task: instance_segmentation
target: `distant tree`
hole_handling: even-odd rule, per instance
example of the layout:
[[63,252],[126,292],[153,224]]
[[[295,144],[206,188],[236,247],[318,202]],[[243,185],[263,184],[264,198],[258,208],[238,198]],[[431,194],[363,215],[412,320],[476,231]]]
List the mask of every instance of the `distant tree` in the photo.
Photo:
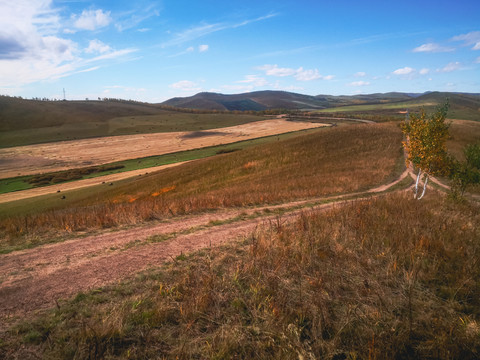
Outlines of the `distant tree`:
[[[449,106],[448,101],[445,104],[438,108],[436,112],[428,116],[422,108],[420,115],[410,114],[410,119],[402,124],[402,130],[406,137],[406,139],[403,143],[407,153],[407,167],[411,163],[418,171],[414,192],[414,198],[420,200],[425,194],[428,182],[430,176],[441,175],[445,175],[449,173],[450,163],[446,148],[446,142],[449,136],[449,123],[445,122]],[[419,195],[419,183],[423,176],[423,190]]]

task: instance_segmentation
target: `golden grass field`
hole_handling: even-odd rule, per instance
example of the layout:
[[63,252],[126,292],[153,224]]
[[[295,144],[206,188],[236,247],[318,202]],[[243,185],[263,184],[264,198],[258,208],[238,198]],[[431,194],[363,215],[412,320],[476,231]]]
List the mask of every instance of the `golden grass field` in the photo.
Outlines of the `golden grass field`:
[[[63,201],[57,193],[17,202],[18,208],[0,218],[0,305],[0,358],[90,359],[242,359],[480,359],[480,210],[478,202],[452,200],[445,190],[429,186],[424,200],[414,200],[410,191],[411,179],[396,183],[405,166],[399,122],[321,128],[305,134],[191,162],[113,184],[66,192]],[[449,151],[460,158],[464,146],[480,139],[480,123],[454,120],[450,130]],[[371,193],[385,184],[397,184],[383,193]],[[189,134],[197,140],[208,140],[197,133]]]
[[290,122],[283,119],[271,119],[207,131],[158,133],[154,134],[128,135],[58,142],[0,149],[0,179],[44,172],[50,172],[108,163],[122,160],[139,158],[222,144],[272,135],[324,126],[326,125],[304,122]]

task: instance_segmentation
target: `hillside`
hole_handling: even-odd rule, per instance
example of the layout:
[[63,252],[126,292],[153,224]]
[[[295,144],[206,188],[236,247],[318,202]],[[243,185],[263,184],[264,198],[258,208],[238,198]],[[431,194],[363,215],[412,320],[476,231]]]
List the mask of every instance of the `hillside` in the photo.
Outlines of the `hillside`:
[[[480,221],[478,205],[450,202],[431,188],[426,198],[418,203],[407,190],[412,181],[403,169],[402,134],[396,122],[330,127],[233,151],[219,152],[217,156],[123,181],[40,197],[31,202],[19,201],[17,212],[0,218],[0,358],[97,358],[168,358],[349,359],[405,359],[428,358],[477,359],[480,352],[479,323],[480,276],[478,231]],[[472,127],[480,123],[468,122],[469,127],[458,129],[452,141],[472,140]]]
[[366,94],[350,96],[317,95],[313,96],[281,91],[259,91],[255,92],[230,95],[203,92],[190,97],[173,98],[160,104],[153,104],[111,99],[104,101],[42,101],[0,96],[0,147],[8,147],[58,141],[117,135],[124,135],[179,131],[192,131],[230,126],[258,120],[257,116],[223,113],[212,115],[207,112],[250,111],[261,111],[274,109],[301,110],[335,113],[339,116],[361,117],[378,121],[395,118],[401,118],[399,111],[409,110],[417,111],[423,106],[428,112],[448,98],[451,106],[449,114],[451,118],[480,121],[480,94],[430,92],[422,94],[392,92],[383,94]]
[[281,91],[260,91],[248,93],[229,95],[203,92],[190,97],[182,98],[175,98],[168,100],[161,104],[184,108],[204,109],[217,110],[252,110],[259,111],[269,109],[291,109],[308,107],[311,108],[323,108],[327,106],[328,101],[322,98]]
[[398,111],[408,109],[416,111],[423,107],[429,111],[441,104],[448,98],[451,106],[449,117],[470,120],[480,120],[480,94],[437,92],[429,92],[422,94],[393,92],[387,93],[367,94],[348,96],[342,96],[322,95],[312,96],[280,91],[258,91],[256,92],[228,95],[213,93],[200,93],[190,97],[176,98],[168,100],[162,104],[181,108],[219,110],[262,110],[273,109],[304,110],[341,113],[345,113],[352,117],[353,113],[363,116],[369,116],[373,119],[378,120],[382,118],[398,117]]
[[258,91],[254,92],[230,95],[203,92],[190,97],[179,98],[179,97],[168,100],[161,104],[183,108],[222,110],[249,110],[284,109],[321,109],[330,107],[341,106],[356,104],[364,104],[411,100],[413,96],[401,93],[393,93],[349,96],[340,96],[324,95],[312,96],[283,91]]
[[46,101],[28,100],[4,96],[0,96],[0,148],[59,141],[109,136],[157,133],[161,132],[192,131],[232,126],[260,120],[259,116],[249,115],[221,114],[193,114],[163,109],[158,105],[126,101]]

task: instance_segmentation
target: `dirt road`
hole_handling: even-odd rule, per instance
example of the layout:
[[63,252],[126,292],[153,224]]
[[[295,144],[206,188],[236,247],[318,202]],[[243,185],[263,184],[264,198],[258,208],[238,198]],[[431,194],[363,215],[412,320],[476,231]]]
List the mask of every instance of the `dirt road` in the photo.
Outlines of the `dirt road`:
[[229,143],[261,137],[330,125],[305,122],[293,122],[280,118],[276,118],[229,127],[206,131],[161,133],[119,136],[68,141],[0,149],[0,178],[6,178],[32,174],[50,172],[94,165],[98,165],[122,160],[139,158]]
[[[66,299],[80,292],[92,289],[130,277],[147,268],[157,266],[176,257],[202,248],[217,246],[249,235],[259,226],[276,218],[275,214],[253,218],[247,216],[264,211],[265,207],[243,209],[228,209],[206,214],[177,218],[163,223],[86,237],[15,252],[0,256],[0,324],[6,327],[21,318],[37,310],[54,306],[59,299]],[[292,208],[323,199],[310,199],[306,201],[300,201],[267,207],[271,210],[277,207]],[[370,190],[370,195],[386,190],[407,176],[409,172],[404,172],[400,178],[389,184]],[[336,197],[334,202],[316,206],[317,209],[327,209],[345,202],[341,197]],[[293,210],[282,216],[282,221],[290,221],[303,210]]]

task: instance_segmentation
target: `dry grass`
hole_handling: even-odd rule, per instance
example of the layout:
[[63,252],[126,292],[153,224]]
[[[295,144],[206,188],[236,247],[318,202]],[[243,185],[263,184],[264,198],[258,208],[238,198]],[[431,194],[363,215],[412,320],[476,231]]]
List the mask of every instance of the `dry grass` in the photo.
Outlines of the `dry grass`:
[[464,160],[463,150],[466,145],[476,143],[480,140],[480,122],[478,121],[457,120],[453,120],[449,130],[451,138],[447,143],[448,150],[457,158],[461,160]]
[[21,358],[73,358],[77,359],[124,358],[207,359],[243,358],[270,359],[477,359],[480,355],[480,245],[479,241],[480,215],[479,208],[445,204],[439,197],[431,196],[420,202],[402,193],[368,201],[360,201],[325,212],[306,212],[289,226],[280,219],[253,234],[243,243],[226,248],[202,252],[190,257],[181,256],[161,270],[147,273],[128,283],[78,295],[75,300],[60,304],[60,308],[11,330],[0,345],[0,355]]
[[122,185],[114,186],[99,196],[86,198],[67,208],[57,208],[25,216],[17,216],[4,219],[0,229],[12,236],[41,233],[52,229],[73,231],[138,223],[154,219],[161,219],[168,216],[228,207],[239,207],[251,205],[274,203],[297,199],[358,191],[386,182],[400,172],[397,164],[401,164],[401,132],[395,124],[363,125],[326,129],[307,135],[198,161],[130,181]]

